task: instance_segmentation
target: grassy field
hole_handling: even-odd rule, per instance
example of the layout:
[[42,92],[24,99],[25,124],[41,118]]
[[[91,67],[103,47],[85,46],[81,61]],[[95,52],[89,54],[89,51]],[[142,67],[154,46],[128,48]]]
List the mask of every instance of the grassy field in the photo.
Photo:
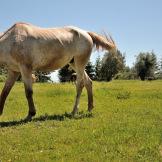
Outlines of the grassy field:
[[[27,123],[22,120],[26,115],[28,111],[27,103],[24,92],[23,84],[17,83],[11,92],[6,102],[4,112],[2,116],[0,116],[0,162],[47,162],[53,161],[90,162],[141,162],[139,161],[157,162],[162,161],[162,81],[143,82],[141,81],[113,81],[108,83],[104,82],[94,82],[94,95],[95,107],[92,114],[87,114],[87,96],[85,90],[83,92],[80,104],[80,112],[74,119],[67,113],[71,112],[74,100],[75,92],[74,84],[34,84],[34,98],[37,109],[37,114],[33,121]],[[0,84],[0,89],[2,89],[3,83]]]

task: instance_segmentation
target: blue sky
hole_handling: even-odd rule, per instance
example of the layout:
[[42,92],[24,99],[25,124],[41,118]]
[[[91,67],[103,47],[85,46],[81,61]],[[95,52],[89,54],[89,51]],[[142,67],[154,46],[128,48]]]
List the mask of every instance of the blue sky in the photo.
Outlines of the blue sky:
[[[39,26],[46,27],[53,27],[70,25],[77,26],[86,30],[98,32],[100,33],[104,30],[111,34],[115,41],[120,51],[126,54],[126,65],[132,66],[135,59],[135,55],[142,51],[154,51],[158,57],[158,58],[162,58],[162,0],[98,0],[42,0],[5,0],[1,0],[0,3],[1,8],[0,11],[0,32],[4,31],[17,21],[29,22]],[[94,61],[97,55],[98,54],[92,54],[92,60]]]

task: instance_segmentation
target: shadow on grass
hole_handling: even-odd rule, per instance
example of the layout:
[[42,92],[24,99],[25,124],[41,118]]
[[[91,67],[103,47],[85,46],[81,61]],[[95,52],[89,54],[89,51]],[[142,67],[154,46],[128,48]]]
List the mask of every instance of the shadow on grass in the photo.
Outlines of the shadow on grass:
[[82,111],[78,113],[74,116],[70,115],[72,114],[70,113],[65,112],[64,114],[60,114],[48,115],[49,114],[42,115],[38,117],[34,118],[33,119],[29,121],[30,120],[23,119],[15,121],[0,122],[0,128],[5,127],[10,127],[15,126],[22,125],[29,122],[47,121],[48,120],[64,121],[66,119],[72,119],[76,120],[78,119],[89,118],[93,117],[92,113],[84,112]]

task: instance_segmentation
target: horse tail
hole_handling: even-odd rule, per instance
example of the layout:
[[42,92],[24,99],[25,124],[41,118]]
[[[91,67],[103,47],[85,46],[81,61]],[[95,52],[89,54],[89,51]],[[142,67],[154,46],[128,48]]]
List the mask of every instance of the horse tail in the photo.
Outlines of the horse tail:
[[100,48],[103,49],[104,49],[108,51],[116,51],[116,46],[114,41],[111,36],[107,36],[105,33],[104,36],[99,35],[93,32],[87,32],[91,37],[93,41],[93,43],[98,51]]

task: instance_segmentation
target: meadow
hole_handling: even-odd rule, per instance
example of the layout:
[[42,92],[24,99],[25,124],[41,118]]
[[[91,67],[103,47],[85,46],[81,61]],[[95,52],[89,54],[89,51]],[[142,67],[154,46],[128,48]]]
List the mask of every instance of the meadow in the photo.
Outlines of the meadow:
[[[143,162],[157,162],[162,161],[162,81],[123,81],[101,82],[93,82],[95,107],[92,114],[87,112],[87,97],[85,88],[81,97],[79,113],[73,118],[69,114],[72,110],[75,94],[75,86],[69,83],[64,84],[40,83],[34,83],[34,98],[37,109],[37,114],[31,122],[27,122],[23,121],[28,111],[27,103],[24,92],[24,88],[22,83],[16,83],[9,96],[6,102],[3,115],[0,118],[0,162],[51,162],[55,161],[76,162]],[[2,89],[3,83],[0,83],[0,89]]]

